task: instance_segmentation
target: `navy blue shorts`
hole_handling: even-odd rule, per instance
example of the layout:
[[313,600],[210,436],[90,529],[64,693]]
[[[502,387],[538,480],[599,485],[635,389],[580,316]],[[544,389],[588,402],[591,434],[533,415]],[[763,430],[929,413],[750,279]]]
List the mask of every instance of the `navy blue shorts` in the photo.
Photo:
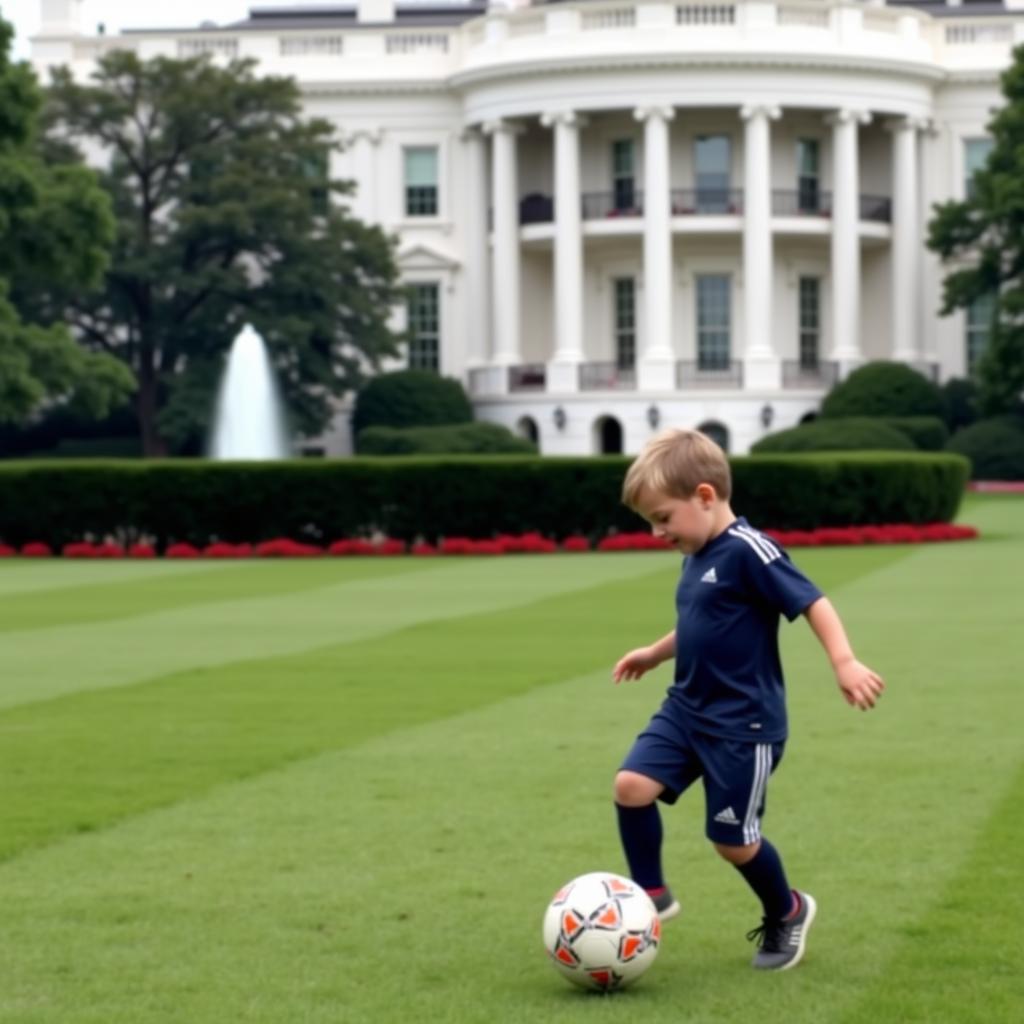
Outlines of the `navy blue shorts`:
[[703,779],[706,804],[706,835],[712,842],[732,846],[748,845],[759,841],[761,821],[765,811],[767,780],[782,759],[785,743],[754,743],[715,737],[686,729],[660,710],[639,736],[622,764],[620,769],[638,773],[660,782],[665,788],[659,799],[671,805],[699,778]]

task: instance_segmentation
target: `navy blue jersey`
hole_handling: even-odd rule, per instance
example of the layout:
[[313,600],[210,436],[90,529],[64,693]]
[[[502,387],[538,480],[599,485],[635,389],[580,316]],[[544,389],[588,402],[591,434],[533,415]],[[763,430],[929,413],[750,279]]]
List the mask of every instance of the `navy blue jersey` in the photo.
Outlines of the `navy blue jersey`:
[[679,711],[685,724],[710,735],[773,744],[786,738],[787,728],[783,675],[778,647],[779,613],[792,621],[822,595],[775,542],[751,527],[742,516],[697,552],[685,558],[676,598],[677,612],[675,681],[669,690],[665,710]]

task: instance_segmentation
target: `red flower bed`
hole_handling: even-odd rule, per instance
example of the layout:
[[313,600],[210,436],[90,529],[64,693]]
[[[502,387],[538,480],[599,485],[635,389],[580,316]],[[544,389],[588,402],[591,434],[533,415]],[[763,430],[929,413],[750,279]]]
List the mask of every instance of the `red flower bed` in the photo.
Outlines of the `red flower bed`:
[[[174,543],[164,553],[167,558],[239,558],[261,557],[280,558],[330,556],[395,556],[409,553],[415,556],[537,554],[559,551],[582,552],[593,550],[587,538],[576,534],[567,538],[559,545],[535,532],[518,535],[503,535],[487,540],[459,537],[444,538],[437,546],[422,541],[408,547],[403,541],[387,538],[374,542],[361,539],[336,540],[327,549],[282,537],[257,544],[214,542],[201,549],[187,543]],[[974,527],[944,523],[923,524],[894,524],[878,526],[824,527],[808,531],[767,529],[764,533],[786,547],[921,543],[972,539],[979,535]],[[136,543],[126,550],[115,543],[76,542],[64,545],[60,553],[67,558],[154,558],[158,553],[150,543]],[[601,551],[671,550],[671,545],[648,532],[614,534],[603,538],[595,548]],[[38,541],[24,544],[19,551],[11,546],[0,543],[0,557],[50,557],[53,553],[49,545]]]

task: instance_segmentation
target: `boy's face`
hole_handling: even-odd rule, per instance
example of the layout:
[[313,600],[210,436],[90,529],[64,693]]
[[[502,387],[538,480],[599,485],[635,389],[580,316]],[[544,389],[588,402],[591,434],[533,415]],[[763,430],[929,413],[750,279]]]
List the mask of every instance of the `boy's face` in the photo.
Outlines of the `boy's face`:
[[714,489],[709,484],[700,484],[692,497],[684,498],[667,495],[660,491],[644,490],[638,502],[638,510],[651,525],[655,536],[668,542],[688,556],[698,551],[713,537],[716,522],[714,509],[716,497]]

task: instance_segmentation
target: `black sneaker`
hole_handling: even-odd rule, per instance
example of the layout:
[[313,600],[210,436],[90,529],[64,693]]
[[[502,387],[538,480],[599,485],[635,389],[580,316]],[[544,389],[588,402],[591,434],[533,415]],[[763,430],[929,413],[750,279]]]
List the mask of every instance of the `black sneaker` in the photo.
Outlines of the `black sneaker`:
[[681,907],[679,903],[674,897],[670,889],[666,886],[659,892],[657,896],[650,896],[658,912],[660,920],[663,922],[676,916],[681,912]]
[[748,941],[757,941],[759,948],[753,960],[753,967],[764,970],[785,970],[797,965],[805,952],[806,935],[816,915],[816,901],[807,893],[797,892],[800,902],[800,910],[795,916],[780,922],[770,922],[764,918],[762,925],[747,934]]

